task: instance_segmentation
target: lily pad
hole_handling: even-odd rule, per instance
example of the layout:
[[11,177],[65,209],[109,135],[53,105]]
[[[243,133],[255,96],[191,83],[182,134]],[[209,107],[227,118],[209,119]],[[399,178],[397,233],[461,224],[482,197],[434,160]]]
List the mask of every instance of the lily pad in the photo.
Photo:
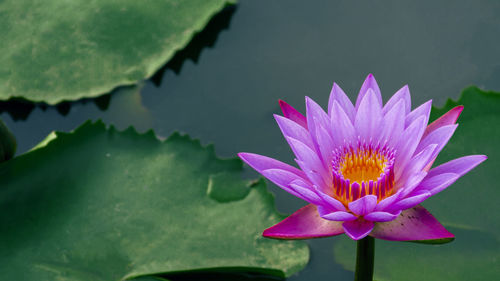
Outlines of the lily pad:
[[198,141],[176,134],[161,142],[151,131],[142,135],[131,129],[119,133],[112,127],[107,130],[104,124],[87,122],[72,133],[54,133],[44,144],[25,154],[0,164],[0,280],[107,280],[123,280],[143,276],[174,272],[220,268],[231,268],[248,272],[253,270],[276,276],[288,276],[302,269],[308,261],[309,253],[306,244],[295,241],[277,241],[261,237],[262,230],[284,218],[274,210],[273,197],[267,190],[263,180],[249,181],[241,178],[242,162],[237,159],[217,159],[212,146],[202,147]]
[[82,0],[66,1],[49,0],[45,1],[27,1],[7,0],[0,3],[0,26],[2,42],[0,46],[0,99],[4,100],[13,97],[21,97],[32,101],[53,104],[66,100],[74,100],[85,97],[95,97],[108,92],[120,85],[129,85],[151,76],[179,50],[187,44],[196,32],[200,31],[214,14],[221,10],[224,6],[235,2],[235,0],[203,0],[139,1],[131,0],[109,1],[86,1]]
[[[455,241],[449,244],[429,246],[420,244],[389,242],[377,240],[374,278],[379,281],[390,280],[497,280],[500,275],[500,216],[497,210],[500,193],[498,182],[498,168],[500,164],[500,151],[498,147],[500,140],[500,93],[483,91],[475,87],[469,87],[463,91],[461,98],[457,101],[448,100],[444,108],[433,108],[430,119],[435,119],[456,105],[464,105],[463,113],[458,120],[459,126],[453,137],[438,158],[435,165],[469,154],[486,154],[489,159],[460,179],[445,191],[424,202],[425,207],[456,236]],[[337,261],[350,271],[354,269],[355,243],[346,239],[335,240],[334,253]]]

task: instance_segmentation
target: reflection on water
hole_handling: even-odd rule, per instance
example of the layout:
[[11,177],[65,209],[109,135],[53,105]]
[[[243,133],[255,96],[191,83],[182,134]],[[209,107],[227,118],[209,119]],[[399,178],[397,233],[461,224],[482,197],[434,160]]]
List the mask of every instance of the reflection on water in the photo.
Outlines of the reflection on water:
[[208,23],[203,30],[196,34],[195,35],[186,47],[176,52],[176,54],[158,71],[153,76],[151,80],[156,86],[160,85],[165,71],[168,69],[172,70],[174,73],[179,74],[184,62],[189,59],[196,63],[197,63],[202,50],[207,47],[212,47],[214,46],[218,36],[221,31],[229,28],[230,21],[237,7],[236,5],[229,5],[213,17]]
[[[17,121],[6,112],[2,114],[2,119],[11,130],[16,137],[18,145],[17,154],[24,153],[41,141],[53,130],[64,131],[71,131],[87,120],[93,120],[102,119],[106,124],[113,125],[121,130],[125,129],[130,126],[134,126],[139,132],[143,132],[152,128],[152,117],[149,109],[142,105],[142,98],[140,92],[142,85],[116,88],[112,93],[96,99],[90,99],[67,103],[63,103],[53,106],[33,104],[29,116],[26,121],[18,120]],[[108,107],[107,110],[102,110],[103,107]]]
[[[16,98],[12,98],[7,101],[0,101],[0,113],[8,112],[14,121],[21,120],[26,120],[30,113],[34,110],[36,105],[24,99]],[[43,107],[46,108],[46,105]]]
[[[22,120],[26,120],[31,113],[36,107],[44,111],[50,106],[45,103],[34,103],[29,101],[22,98],[12,98],[6,101],[0,101],[0,114],[4,113],[8,113],[14,121]],[[53,107],[63,116],[67,116],[70,111],[72,106],[81,104],[85,104],[89,102],[93,102],[99,109],[104,110],[108,108],[110,101],[111,93],[102,95],[96,98],[90,98],[82,99],[77,101],[69,102],[62,102],[54,106]]]

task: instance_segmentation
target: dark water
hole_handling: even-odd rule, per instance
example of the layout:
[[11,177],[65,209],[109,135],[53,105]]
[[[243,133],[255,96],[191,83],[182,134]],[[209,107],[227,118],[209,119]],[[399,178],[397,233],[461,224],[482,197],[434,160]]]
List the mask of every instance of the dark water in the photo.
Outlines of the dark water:
[[[288,162],[292,160],[291,153],[272,118],[272,113],[279,113],[278,99],[283,99],[303,110],[304,96],[308,95],[325,107],[332,82],[336,81],[353,100],[367,73],[373,73],[379,82],[385,101],[404,84],[409,84],[414,105],[432,99],[436,105],[442,105],[448,97],[456,99],[463,88],[473,84],[486,89],[500,90],[500,1],[494,1],[381,1],[330,1],[240,0],[239,4],[220,13],[192,43],[152,78],[135,88],[122,88],[100,99],[66,103],[53,107],[22,102],[7,102],[0,106],[3,110],[16,108],[15,112],[3,112],[0,116],[18,138],[19,152],[24,152],[39,142],[52,130],[70,131],[88,119],[100,119],[121,129],[132,125],[140,131],[154,129],[159,136],[166,137],[175,131],[183,131],[205,143],[215,143],[217,152],[221,157],[234,157],[237,152],[244,151],[254,152],[278,158]],[[333,263],[332,246],[335,238],[309,241],[312,251],[310,263],[306,269],[288,280],[351,280],[353,275]],[[279,210],[289,214],[305,203],[272,186]],[[255,177],[255,172],[247,171],[248,176]]]

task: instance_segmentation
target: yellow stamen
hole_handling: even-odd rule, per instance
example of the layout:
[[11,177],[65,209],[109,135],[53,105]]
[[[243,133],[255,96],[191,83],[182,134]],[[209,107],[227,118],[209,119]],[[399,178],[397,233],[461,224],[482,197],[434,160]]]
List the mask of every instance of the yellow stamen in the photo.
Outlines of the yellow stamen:
[[351,151],[345,155],[343,160],[340,165],[339,169],[341,173],[345,179],[349,179],[351,183],[356,182],[360,183],[363,182],[367,182],[370,180],[376,181],[384,171],[386,160],[386,158],[382,155],[375,152],[371,150],[363,150],[355,152]]
[[394,178],[393,164],[394,160],[394,155],[391,151],[359,145],[357,149],[350,147],[344,150],[335,152],[337,155],[332,162],[333,174],[333,196],[340,201],[346,206],[351,202],[366,195],[376,195],[379,201],[393,194]]

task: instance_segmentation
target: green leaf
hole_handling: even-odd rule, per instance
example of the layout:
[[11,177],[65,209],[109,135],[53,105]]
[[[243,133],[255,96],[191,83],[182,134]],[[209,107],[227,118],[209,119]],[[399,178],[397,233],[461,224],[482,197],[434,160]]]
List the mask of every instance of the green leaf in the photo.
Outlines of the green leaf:
[[266,239],[261,236],[263,230],[283,218],[273,208],[273,196],[268,193],[263,180],[252,182],[241,178],[243,164],[237,159],[217,160],[212,147],[203,148],[198,142],[176,133],[162,143],[150,132],[140,136],[132,128],[122,132],[105,128],[104,124],[88,122],[71,133],[56,133],[42,146],[0,165],[0,264],[0,280],[122,280],[140,276],[164,273],[215,268],[240,268],[246,271],[251,269],[277,276],[288,276],[302,269],[308,261],[309,253],[306,244],[293,241],[279,241]]
[[74,100],[85,97],[95,97],[108,92],[120,85],[129,85],[151,76],[179,50],[187,44],[196,32],[200,31],[214,14],[221,10],[227,4],[236,0],[178,0],[164,1],[142,0],[85,1],[81,0],[65,1],[51,0],[43,1],[7,0],[0,3],[0,26],[2,42],[0,46],[0,99],[4,100],[13,97],[20,97],[37,102],[41,101],[52,104],[67,100]]
[[[376,280],[497,280],[500,275],[500,216],[498,210],[498,200],[500,193],[498,182],[498,167],[500,167],[500,151],[498,147],[500,139],[500,93],[483,91],[475,87],[464,89],[461,98],[457,101],[448,100],[444,108],[433,108],[431,115],[432,121],[456,105],[464,105],[464,109],[458,121],[459,125],[453,137],[438,157],[435,166],[455,158],[472,154],[486,154],[489,159],[464,176],[444,191],[424,202],[426,208],[455,235],[455,242],[443,245],[426,245],[410,243],[393,242],[376,240],[375,275]],[[336,260],[348,270],[353,270],[354,266],[355,243],[346,238],[335,241],[334,251]]]

